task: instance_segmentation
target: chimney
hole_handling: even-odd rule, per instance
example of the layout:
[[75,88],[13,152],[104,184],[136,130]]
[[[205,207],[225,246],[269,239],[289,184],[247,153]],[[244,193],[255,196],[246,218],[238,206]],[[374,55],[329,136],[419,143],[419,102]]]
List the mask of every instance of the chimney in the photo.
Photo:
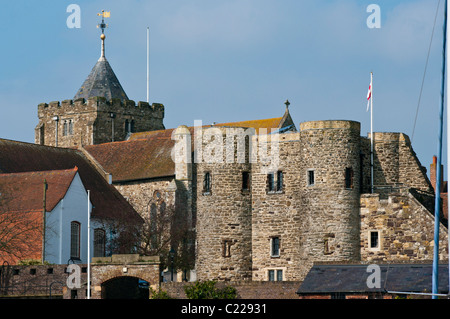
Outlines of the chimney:
[[[437,157],[435,156],[433,156],[433,161],[431,165],[430,166],[430,181],[434,190],[435,192],[436,190],[436,184],[437,166]],[[440,188],[440,193],[444,192],[443,191],[443,176],[444,174],[443,169],[443,165],[441,165],[441,169]]]

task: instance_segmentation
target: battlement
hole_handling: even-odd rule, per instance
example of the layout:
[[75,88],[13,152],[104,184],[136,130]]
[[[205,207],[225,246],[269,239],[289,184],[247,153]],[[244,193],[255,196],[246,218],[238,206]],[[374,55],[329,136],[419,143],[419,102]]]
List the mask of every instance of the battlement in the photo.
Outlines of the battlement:
[[323,120],[321,121],[312,121],[300,123],[300,131],[319,129],[349,129],[356,130],[360,131],[360,123],[355,121],[345,120]]
[[81,98],[73,100],[71,99],[61,101],[54,101],[47,103],[40,103],[38,106],[38,112],[55,112],[55,110],[68,111],[72,111],[81,108],[94,111],[121,112],[125,111],[129,112],[133,112],[133,110],[139,110],[139,112],[144,112],[148,111],[151,113],[155,113],[156,117],[163,117],[164,111],[164,105],[159,103],[154,103],[150,104],[147,102],[140,101],[137,103],[132,100],[120,101],[122,100],[114,98],[109,100],[103,97],[92,97],[87,99]]

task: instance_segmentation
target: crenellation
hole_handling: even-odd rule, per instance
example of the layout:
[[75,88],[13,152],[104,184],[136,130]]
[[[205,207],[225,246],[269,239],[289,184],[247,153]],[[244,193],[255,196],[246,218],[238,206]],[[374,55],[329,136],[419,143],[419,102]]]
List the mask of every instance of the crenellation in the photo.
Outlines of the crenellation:
[[90,97],[86,100],[82,97],[74,100],[53,101],[49,103],[39,103],[38,108],[39,123],[35,130],[35,142],[44,145],[67,147],[96,144],[114,141],[126,140],[128,133],[163,129],[164,108],[163,104],[150,104],[142,101],[137,104],[132,100],[122,101],[116,98],[109,100],[103,97]]

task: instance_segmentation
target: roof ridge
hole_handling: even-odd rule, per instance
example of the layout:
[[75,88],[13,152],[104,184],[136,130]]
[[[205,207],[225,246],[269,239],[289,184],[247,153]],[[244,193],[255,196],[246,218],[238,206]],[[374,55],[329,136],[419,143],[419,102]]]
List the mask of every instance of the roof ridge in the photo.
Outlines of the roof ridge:
[[6,176],[21,175],[42,175],[54,172],[78,172],[78,168],[76,165],[74,168],[68,169],[59,169],[40,171],[28,171],[22,172],[4,173],[0,173],[0,177]]

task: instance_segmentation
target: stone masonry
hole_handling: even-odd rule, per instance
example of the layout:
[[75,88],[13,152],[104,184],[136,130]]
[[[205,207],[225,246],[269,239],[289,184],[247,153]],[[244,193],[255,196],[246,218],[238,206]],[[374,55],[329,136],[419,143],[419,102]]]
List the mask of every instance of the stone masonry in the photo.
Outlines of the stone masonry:
[[75,100],[66,100],[59,102],[42,103],[38,105],[38,114],[39,122],[35,129],[35,144],[64,147],[69,147],[98,144],[114,141],[124,141],[129,133],[163,129],[164,108],[162,104],[150,104],[146,102],[135,103],[131,100],[122,101],[115,99],[108,101],[102,97],[91,97],[86,100],[82,98]]

